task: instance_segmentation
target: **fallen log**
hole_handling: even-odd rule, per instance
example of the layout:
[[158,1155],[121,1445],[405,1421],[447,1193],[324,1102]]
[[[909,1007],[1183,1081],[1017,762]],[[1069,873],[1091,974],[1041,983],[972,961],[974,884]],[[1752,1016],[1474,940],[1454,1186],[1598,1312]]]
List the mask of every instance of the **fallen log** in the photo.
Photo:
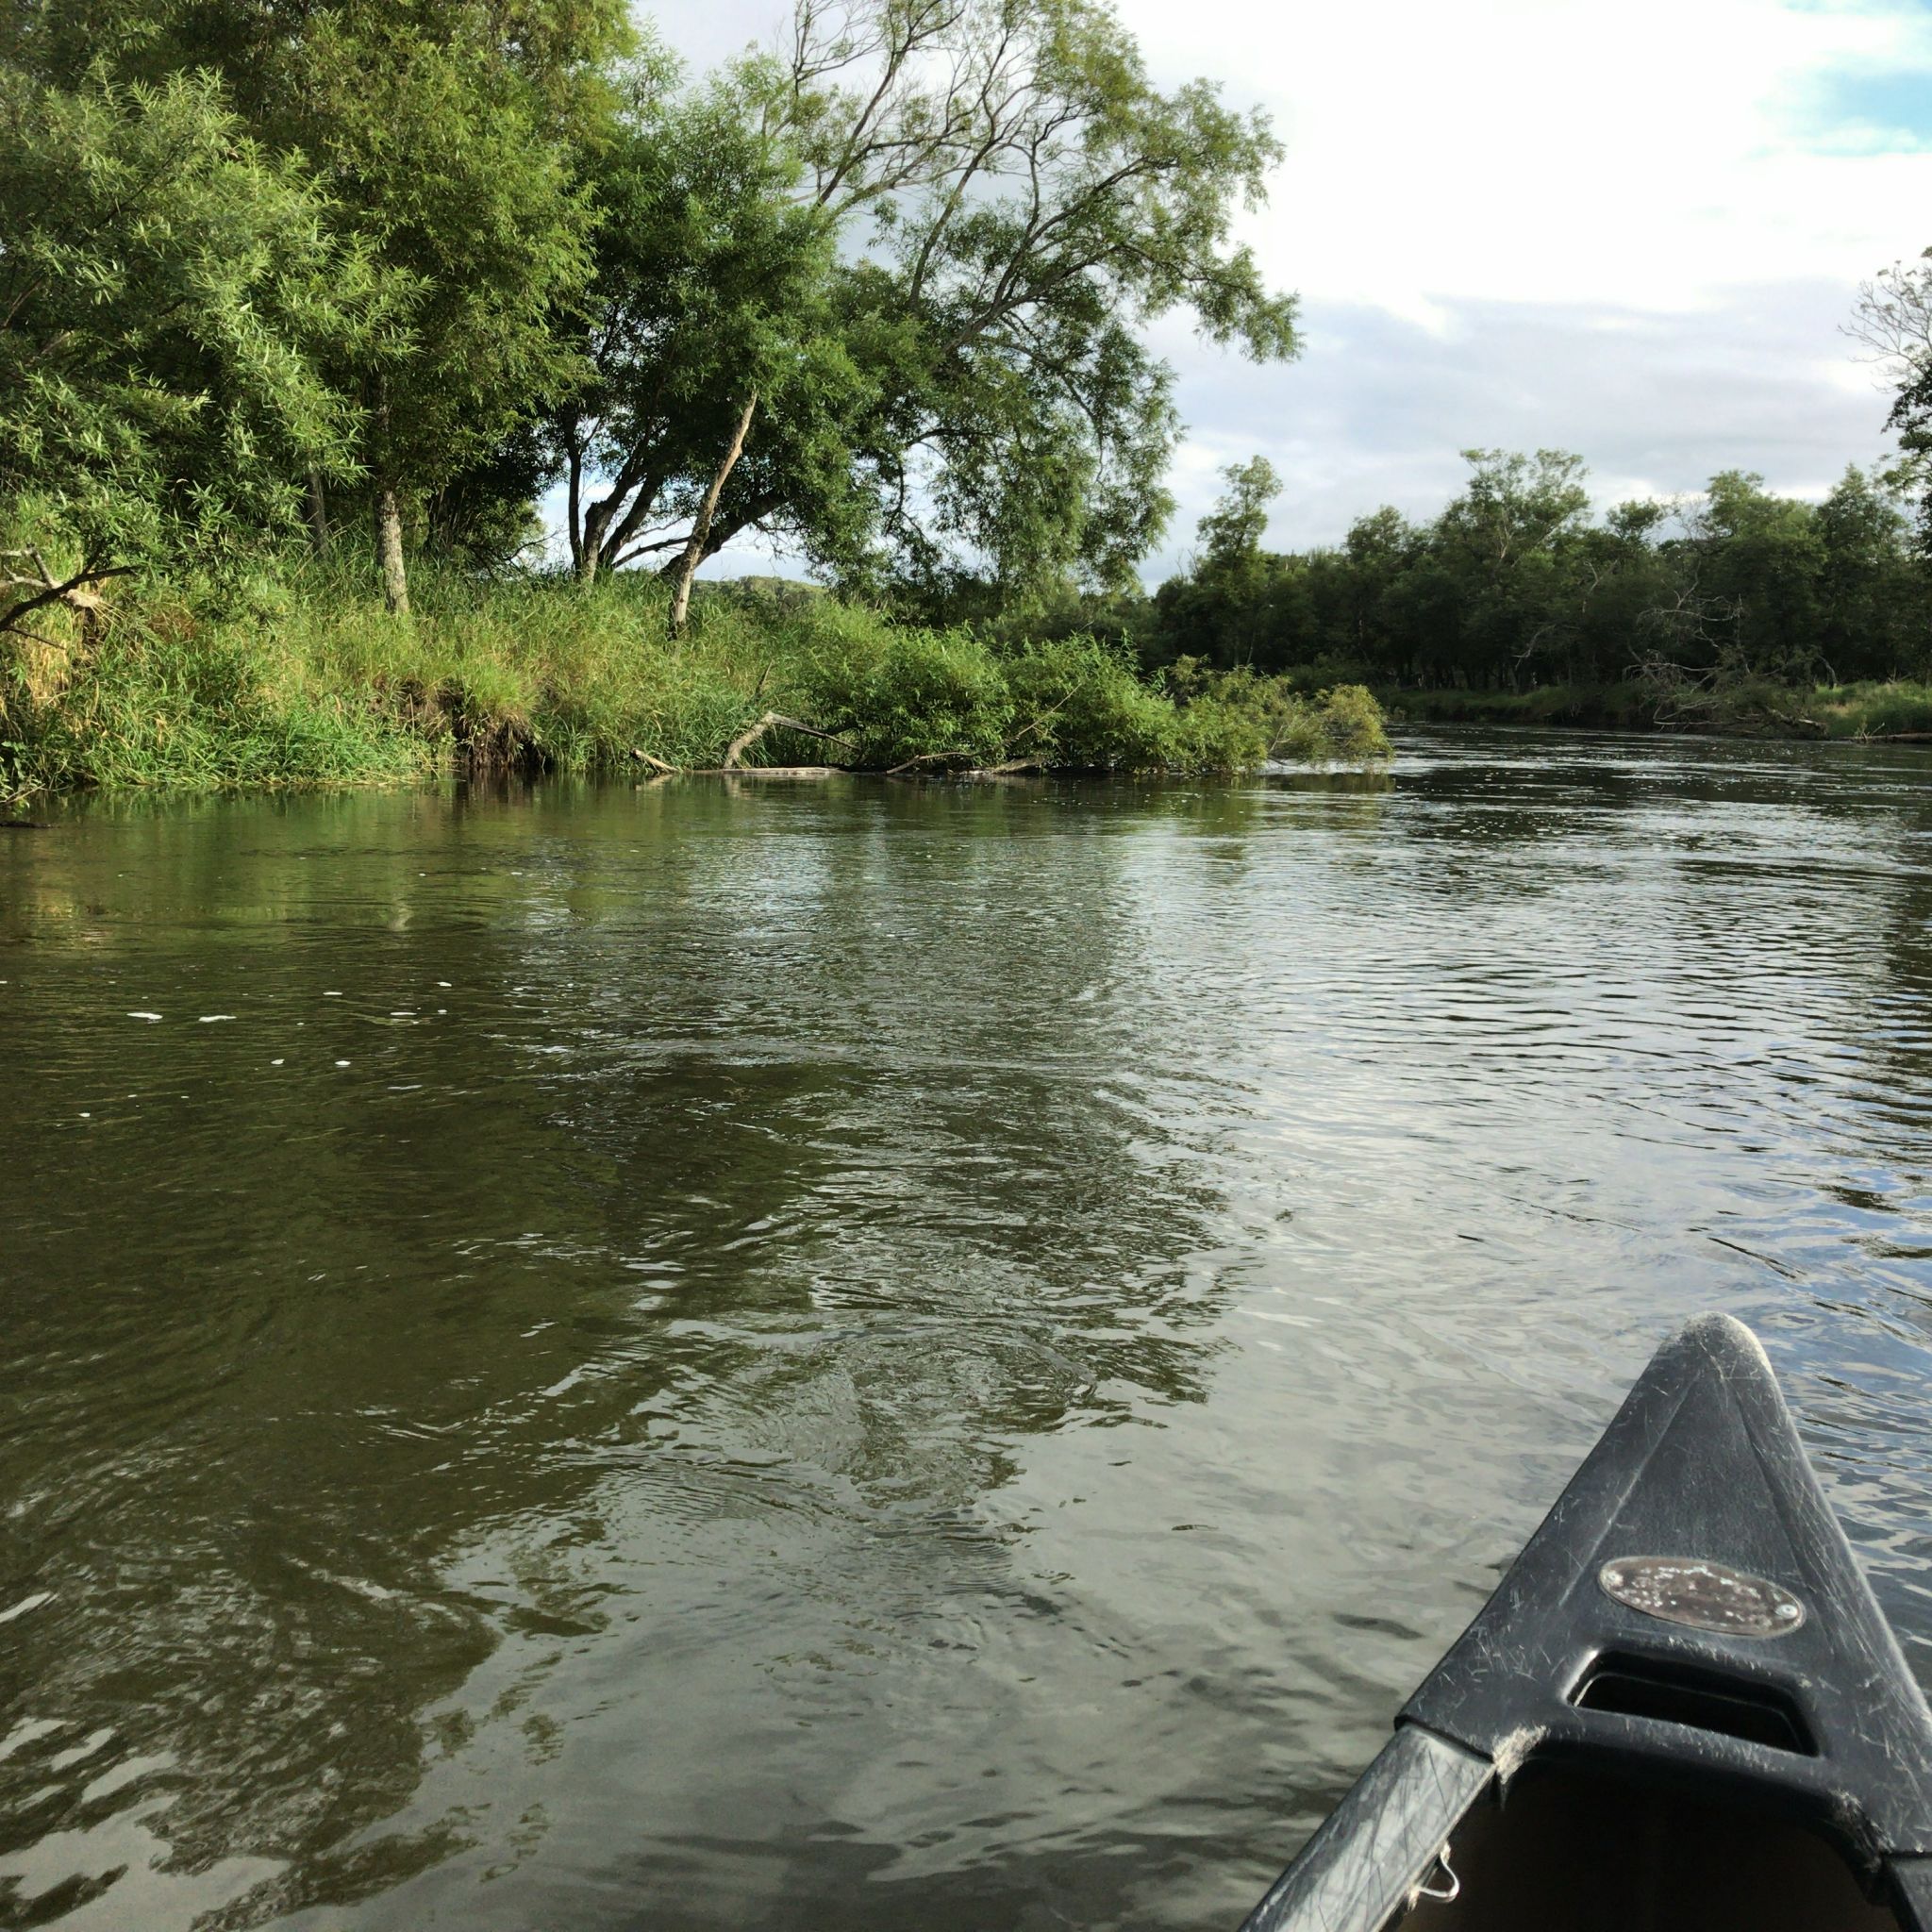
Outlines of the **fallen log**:
[[809,766],[724,766],[694,770],[690,775],[721,775],[735,778],[816,779],[851,774],[845,767],[813,765]]
[[[1041,760],[1035,758],[1019,758],[991,766],[961,768],[931,774],[942,778],[975,781],[1027,774],[1041,774],[1049,769]],[[920,765],[949,754],[929,754],[888,770],[882,774],[887,777],[927,776],[915,769]]]
[[768,711],[729,743],[720,768],[724,770],[738,770],[742,754],[770,729],[777,727],[795,731],[829,741],[842,744],[850,742],[837,734],[774,711]]

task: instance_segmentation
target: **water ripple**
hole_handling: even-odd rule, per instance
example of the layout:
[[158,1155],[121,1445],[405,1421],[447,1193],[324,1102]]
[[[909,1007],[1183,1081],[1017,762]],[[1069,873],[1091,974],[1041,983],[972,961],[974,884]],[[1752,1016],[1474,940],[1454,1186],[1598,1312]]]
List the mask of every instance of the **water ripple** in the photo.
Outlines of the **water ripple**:
[[1389,784],[1292,774],[1241,787],[666,787],[81,808],[0,851],[0,1033],[18,1075],[0,1131],[7,1332],[0,1457],[0,1926],[631,1927],[1231,1923],[1377,1742],[1391,1709],[1482,1598],[1665,1328],[1709,1307],[1753,1320],[1788,1381],[1818,1463],[1917,1665],[1932,1682],[1925,1391],[1932,1344],[1932,758],[1910,749],[1419,733]]

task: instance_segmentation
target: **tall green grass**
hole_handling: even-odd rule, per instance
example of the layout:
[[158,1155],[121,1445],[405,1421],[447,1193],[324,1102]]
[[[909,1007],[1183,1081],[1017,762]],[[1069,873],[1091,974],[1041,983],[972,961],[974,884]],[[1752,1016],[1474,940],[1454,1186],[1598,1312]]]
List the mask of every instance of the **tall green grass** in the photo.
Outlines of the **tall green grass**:
[[1824,687],[1814,692],[1807,708],[1818,719],[1830,736],[1837,738],[1880,737],[1896,733],[1932,733],[1932,684],[1899,681]]
[[836,733],[835,744],[776,728],[745,755],[762,763],[814,760],[935,773],[1026,761],[1046,769],[1236,771],[1276,754],[1370,764],[1390,756],[1374,702],[1359,689],[1308,696],[1246,675],[1147,681],[1124,652],[1088,637],[1007,646],[964,628],[920,629],[822,595],[720,589],[697,603],[685,639],[666,637],[666,593],[652,580],[624,575],[588,587],[550,576],[494,583],[419,567],[410,618],[392,618],[362,576],[310,561],[251,575],[124,590],[96,636],[54,616],[47,647],[0,638],[0,789],[14,793],[96,786],[254,786],[386,782],[478,764],[588,773],[652,759],[685,771],[717,766],[732,740],[770,710]]

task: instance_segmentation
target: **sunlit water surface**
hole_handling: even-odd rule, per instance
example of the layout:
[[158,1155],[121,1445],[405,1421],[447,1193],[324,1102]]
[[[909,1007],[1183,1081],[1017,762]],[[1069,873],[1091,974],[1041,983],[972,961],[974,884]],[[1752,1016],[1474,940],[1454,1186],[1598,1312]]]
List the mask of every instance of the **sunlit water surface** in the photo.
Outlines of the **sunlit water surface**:
[[1232,787],[722,785],[84,806],[0,848],[0,1924],[542,1930],[1228,1927],[1377,1745],[1391,1711],[1480,1601],[1667,1328],[1710,1307],[1753,1321],[1788,1383],[1816,1460],[1922,1675],[1932,1679],[1932,757],[1916,749],[1417,735],[1389,782],[1287,775]]

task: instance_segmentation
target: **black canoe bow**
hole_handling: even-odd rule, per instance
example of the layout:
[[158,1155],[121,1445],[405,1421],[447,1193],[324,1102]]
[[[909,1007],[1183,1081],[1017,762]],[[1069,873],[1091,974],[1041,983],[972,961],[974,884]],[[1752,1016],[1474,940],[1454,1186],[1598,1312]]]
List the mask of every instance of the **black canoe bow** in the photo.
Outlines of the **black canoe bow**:
[[1663,1346],[1482,1611],[1400,1712],[1394,1737],[1246,1921],[1242,1932],[1932,1932],[1932,1715],[1820,1489],[1761,1346],[1742,1324],[1716,1315],[1693,1322]]

